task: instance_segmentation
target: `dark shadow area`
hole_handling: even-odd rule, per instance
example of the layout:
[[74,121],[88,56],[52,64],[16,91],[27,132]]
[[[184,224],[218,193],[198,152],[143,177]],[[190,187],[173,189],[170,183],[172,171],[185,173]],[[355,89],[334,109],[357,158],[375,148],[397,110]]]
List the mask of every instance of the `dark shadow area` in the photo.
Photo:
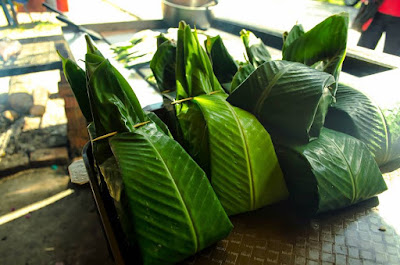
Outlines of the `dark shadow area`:
[[400,168],[400,159],[398,159],[393,161],[392,161],[382,166],[381,167],[380,169],[382,173],[388,173],[393,171],[399,168]]
[[106,242],[102,233],[101,227],[89,185],[87,184],[81,187],[73,186],[74,193],[46,207],[8,223],[0,225],[0,247],[2,251],[0,258],[0,264],[13,264],[17,265],[36,264],[60,264],[69,265],[67,264],[104,265],[113,264],[108,252]]

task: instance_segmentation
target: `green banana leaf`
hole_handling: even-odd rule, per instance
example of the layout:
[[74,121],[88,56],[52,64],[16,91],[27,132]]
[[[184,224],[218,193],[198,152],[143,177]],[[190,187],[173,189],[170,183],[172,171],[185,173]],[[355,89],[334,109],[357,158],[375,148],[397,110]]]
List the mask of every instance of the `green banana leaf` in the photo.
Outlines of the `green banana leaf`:
[[373,99],[382,112],[385,119],[386,124],[389,137],[388,162],[400,159],[400,95],[398,92],[398,86],[392,84],[382,85],[382,80],[386,80],[384,75],[383,77],[374,81],[369,85],[364,84],[364,86],[361,91],[366,94],[369,98]]
[[240,66],[237,72],[234,76],[232,80],[232,81],[229,93],[232,93],[243,81],[249,77],[252,72],[256,69],[252,64],[248,63],[245,64]]
[[365,143],[374,156],[378,165],[382,165],[390,161],[389,155],[391,146],[390,145],[390,138],[389,131],[387,128],[385,119],[379,107],[366,95],[361,91],[351,87],[341,84],[340,83],[336,95],[336,103],[331,106],[326,117],[325,127],[345,133],[346,133],[360,140]]
[[[283,53],[283,60],[298,62],[302,63],[333,75],[336,81],[335,87],[332,91],[333,95],[335,94],[343,61],[346,53],[347,41],[349,18],[348,13],[341,13],[329,17],[309,31],[304,34],[301,33],[298,28],[295,28],[289,39],[287,44],[284,44]],[[296,39],[292,41],[292,37]]]
[[271,60],[271,56],[261,39],[257,38],[251,31],[243,30],[240,32],[241,38],[245,47],[246,53],[248,57],[248,61],[256,67],[256,68],[262,64],[266,62]]
[[257,209],[274,203],[287,198],[288,194],[281,170],[279,166],[271,139],[268,133],[252,114],[232,106],[225,100],[226,95],[219,93],[212,95],[203,95],[195,97],[192,101],[199,106],[204,116],[208,130],[210,163],[211,169],[211,183],[217,195],[228,215],[232,215]]
[[295,40],[304,35],[305,32],[303,26],[301,25],[296,24],[295,27],[294,25],[290,31],[291,32],[284,32],[283,36],[283,40],[282,53],[285,54],[285,51],[287,47],[295,41]]
[[144,113],[137,98],[129,84],[126,80],[110,63],[107,59],[99,55],[99,51],[87,36],[87,41],[88,49],[85,62],[88,84],[88,92],[97,135],[99,136],[116,131],[119,132],[134,131],[133,126],[138,123],[148,121]]
[[165,134],[172,138],[174,138],[173,137],[168,127],[155,113],[151,112],[146,112],[146,115],[150,121],[154,123],[159,129],[161,131]]
[[207,94],[214,91],[222,91],[222,88],[218,80],[214,74],[212,66],[207,54],[202,47],[199,42],[196,31],[192,32],[189,25],[182,21],[179,24],[177,44],[177,65],[176,70],[177,92],[176,100],[178,100],[196,96],[198,95]]
[[[94,154],[99,172],[104,180],[114,203],[121,225],[130,244],[139,247],[143,264],[173,264],[182,260],[228,235],[232,228],[230,221],[206,177],[205,173],[171,136],[168,129],[155,114],[145,113],[141,108],[132,89],[124,78],[100,53],[88,39],[88,51],[86,57],[89,98],[94,119],[88,128],[92,141]],[[117,136],[102,139],[92,139],[109,132],[117,132]],[[137,127],[138,123],[148,122]]]
[[400,98],[397,94],[396,89],[389,86],[379,87],[373,86],[362,89],[358,89],[348,86],[340,84],[337,93],[337,102],[329,110],[326,120],[326,127],[346,133],[355,137],[365,143],[373,154],[379,166],[389,163],[400,158]]
[[86,85],[86,78],[85,71],[78,66],[75,62],[68,58],[63,57],[57,50],[57,52],[62,61],[64,75],[72,90],[77,101],[81,111],[88,124],[93,120],[90,108],[89,98],[88,97]]
[[295,138],[304,143],[318,137],[323,124],[329,106],[332,102],[333,98],[329,90],[329,86],[334,83],[334,78],[328,74],[311,68],[299,63],[283,61],[271,61],[265,63],[259,67],[226,99],[233,105],[253,113],[271,134],[283,134]]
[[[118,220],[124,233],[125,238],[121,238],[128,247],[137,255],[139,260],[140,254],[138,248],[136,234],[133,225],[134,222],[132,214],[130,210],[128,197],[122,178],[120,170],[118,170],[118,165],[116,160],[114,156],[110,156],[109,158],[105,160],[102,164],[98,165],[98,171],[97,176],[103,179],[106,185],[103,184],[104,189],[108,192],[113,201],[114,206],[118,217]],[[108,141],[103,142],[109,147]],[[99,179],[99,183],[103,183],[101,179]]]
[[161,34],[157,36],[157,47],[158,49],[161,45],[162,44],[167,41],[172,41],[166,37],[163,33],[159,33]]
[[[198,41],[196,34],[192,33],[189,27],[181,23],[178,31],[177,60],[177,94],[185,95],[190,98],[176,105],[177,117],[184,137],[185,147],[192,156],[203,168],[207,173],[217,195],[228,214],[232,215],[257,209],[287,198],[287,191],[269,134],[252,114],[231,106],[226,100],[226,94],[221,90],[213,72],[209,70],[211,65],[208,57],[203,57],[204,52]],[[186,53],[191,55],[186,57]]]
[[219,36],[211,37],[207,36],[205,43],[206,51],[212,63],[212,68],[213,66],[214,73],[218,80],[222,85],[226,93],[230,93],[230,85],[234,76],[238,70],[238,65],[232,57],[228,52],[223,42],[222,38],[218,35]]
[[110,144],[121,171],[122,179],[127,193],[133,219],[138,244],[141,249],[143,264],[174,264],[227,236],[231,230],[232,226],[204,173],[201,169],[190,157],[179,144],[158,130],[152,123],[141,127],[132,133],[124,133],[110,138]]
[[303,145],[292,143],[288,139],[278,141],[274,140],[276,144],[276,150],[286,181],[291,199],[297,207],[300,210],[307,214],[315,214],[342,208],[362,201],[372,197],[386,190],[387,188],[381,173],[372,155],[364,143],[351,136],[325,128],[323,128],[319,138],[307,144]]
[[[132,131],[134,130],[133,126],[138,123],[145,122],[144,113],[140,107],[137,108],[131,100],[127,96],[123,89],[124,84],[120,83],[113,68],[108,60],[104,60],[96,69],[89,80],[89,92],[93,115],[96,127],[97,135],[102,135],[116,131],[119,132]],[[104,131],[100,130],[98,124],[100,124]],[[136,112],[139,109],[140,113]]]
[[[192,32],[189,25],[187,25],[183,22],[180,22],[178,32],[177,42],[176,73],[176,99],[179,100],[216,91],[223,91],[221,86],[213,72],[211,63],[206,53],[199,42],[196,31]],[[182,137],[180,141],[188,152],[203,169],[209,176],[209,166],[208,135],[205,120],[199,108],[189,100],[175,105],[176,114]]]
[[180,141],[185,149],[198,164],[205,172],[210,177],[210,165],[208,132],[206,123],[203,115],[200,109],[197,105],[190,101],[185,102],[180,104],[176,104],[176,116],[178,124],[179,131],[182,138]]
[[175,72],[176,64],[176,44],[169,40],[166,40],[159,46],[150,63],[150,67],[156,80],[159,91],[162,92],[168,90],[172,91],[176,90]]

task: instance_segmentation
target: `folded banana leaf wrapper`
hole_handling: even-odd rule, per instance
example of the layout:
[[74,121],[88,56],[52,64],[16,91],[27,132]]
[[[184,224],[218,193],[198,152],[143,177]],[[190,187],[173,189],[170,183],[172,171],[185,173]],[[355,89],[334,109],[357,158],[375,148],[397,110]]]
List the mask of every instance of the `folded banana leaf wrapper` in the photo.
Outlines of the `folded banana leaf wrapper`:
[[326,120],[326,127],[349,134],[364,142],[372,153],[379,166],[383,165],[396,160],[400,158],[400,97],[397,91],[392,86],[380,87],[376,87],[368,89],[357,89],[340,83],[336,95],[336,102],[329,110]]
[[217,195],[228,215],[232,215],[253,210],[276,202],[286,198],[288,194],[281,170],[277,160],[271,139],[268,133],[253,115],[248,112],[232,106],[225,100],[226,96],[218,80],[214,74],[212,66],[206,51],[200,45],[196,32],[192,32],[189,26],[182,22],[179,27],[177,46],[177,66],[176,70],[177,90],[176,114],[182,133],[184,146],[192,156],[208,174],[212,185]]
[[284,61],[270,61],[263,64],[250,74],[250,76],[234,90],[227,100],[233,105],[248,111],[255,115],[258,119],[271,134],[283,134],[289,137],[297,139],[300,143],[306,143],[318,137],[322,128],[329,105],[333,102],[334,98],[331,93],[329,86],[334,84],[335,80],[332,75],[316,70],[299,63]]
[[346,134],[325,128],[322,128],[319,138],[307,144],[301,145],[288,139],[275,139],[276,148],[278,157],[283,170],[290,194],[290,198],[300,211],[307,215],[311,215],[346,207],[370,198],[386,190],[387,186],[378,167],[372,155],[365,144],[357,139]]
[[291,200],[303,214],[312,215],[349,206],[372,197],[386,190],[386,185],[376,162],[365,144],[353,137],[323,127],[328,108],[334,100],[330,87],[335,81],[332,75],[317,70],[303,64],[284,61],[270,61],[263,64],[252,73],[227,99],[232,104],[254,113],[271,134],[282,170],[287,184]]
[[[211,186],[204,172],[171,136],[167,128],[155,115],[143,112],[133,91],[127,82],[115,68],[101,54],[87,37],[88,50],[86,57],[86,84],[88,99],[79,102],[89,102],[93,122],[90,129],[96,162],[104,177],[111,196],[113,197],[121,222],[130,222],[122,224],[129,241],[140,249],[142,264],[174,264],[227,236],[232,229],[232,225]],[[71,81],[71,86],[76,96],[85,94],[77,92],[84,86],[74,86]],[[73,78],[73,74],[65,67],[67,77]],[[74,63],[68,59],[62,58],[66,65]],[[80,106],[84,110],[88,110],[87,106]]]
[[157,39],[159,44],[155,53],[150,62],[150,67],[156,80],[157,86],[160,92],[175,91],[176,89],[175,71],[176,65],[176,45],[174,41],[167,39],[161,34]]

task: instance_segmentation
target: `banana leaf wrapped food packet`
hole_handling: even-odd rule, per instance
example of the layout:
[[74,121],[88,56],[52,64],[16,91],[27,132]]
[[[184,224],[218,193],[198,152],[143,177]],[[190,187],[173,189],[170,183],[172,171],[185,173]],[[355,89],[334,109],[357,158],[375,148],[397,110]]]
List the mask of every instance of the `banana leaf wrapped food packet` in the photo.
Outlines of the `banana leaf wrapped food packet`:
[[88,100],[90,107],[93,122],[90,129],[95,159],[105,179],[118,210],[123,212],[126,223],[121,225],[132,228],[126,236],[139,248],[143,264],[174,264],[227,236],[232,229],[232,225],[213,190],[204,172],[172,137],[164,124],[154,115],[143,111],[133,91],[128,83],[121,75],[87,38],[88,51],[86,55],[86,84]]
[[201,46],[196,31],[192,32],[191,28],[182,21],[178,28],[176,70],[177,90],[176,113],[183,137],[183,142],[186,149],[206,172],[217,195],[228,215],[232,215],[254,210],[287,198],[288,194],[282,174],[271,139],[268,133],[254,116],[248,112],[232,106],[225,99],[227,97],[213,71],[212,65],[206,52]]

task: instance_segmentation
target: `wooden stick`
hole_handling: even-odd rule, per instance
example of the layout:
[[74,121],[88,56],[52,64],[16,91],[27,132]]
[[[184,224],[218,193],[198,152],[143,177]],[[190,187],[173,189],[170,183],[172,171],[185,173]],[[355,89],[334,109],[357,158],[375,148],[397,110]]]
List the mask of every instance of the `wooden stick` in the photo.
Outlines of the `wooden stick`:
[[144,122],[133,125],[135,126],[132,127],[137,128],[146,124],[150,122],[151,121],[146,121]]
[[118,132],[113,132],[109,133],[105,135],[98,137],[92,140],[92,142],[94,142],[100,140],[116,135]]
[[182,102],[192,100],[193,98],[194,97],[191,97],[187,98],[175,101],[171,102],[171,105],[178,104]]
[[[92,140],[92,142],[94,142],[100,140],[116,135],[119,132],[113,132],[109,133],[105,135],[98,137]],[[134,125],[133,128],[137,128],[146,124],[150,122],[151,121],[144,121],[146,122],[142,122]]]

